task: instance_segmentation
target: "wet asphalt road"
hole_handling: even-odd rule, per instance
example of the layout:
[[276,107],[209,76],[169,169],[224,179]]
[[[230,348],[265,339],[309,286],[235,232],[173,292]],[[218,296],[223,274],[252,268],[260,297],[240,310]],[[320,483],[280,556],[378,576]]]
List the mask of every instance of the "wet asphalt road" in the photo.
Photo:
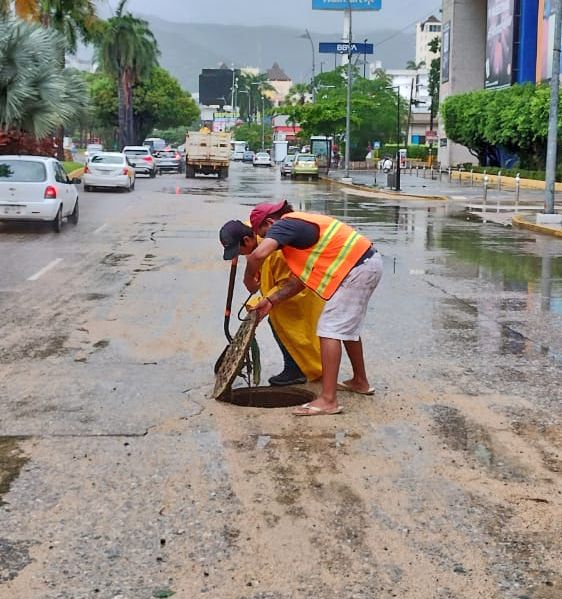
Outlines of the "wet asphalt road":
[[[236,598],[499,598],[560,599],[562,595],[562,423],[560,386],[562,359],[562,241],[468,221],[445,203],[378,201],[347,193],[322,183],[281,181],[278,171],[236,164],[228,181],[167,176],[138,180],[135,193],[81,193],[81,222],[57,235],[45,227],[0,224],[0,598],[146,598],[156,596]],[[222,317],[229,266],[221,260],[216,231],[229,218],[246,218],[251,205],[284,197],[297,209],[325,212],[348,221],[374,240],[384,259],[386,272],[369,311],[365,335],[366,361],[377,395],[368,399],[341,394],[346,413],[338,417],[294,420],[287,409],[267,410],[230,406],[207,399],[213,385],[212,364],[223,348]],[[265,379],[280,370],[280,357],[265,326],[258,331]],[[240,305],[245,296],[240,279],[234,304]]]

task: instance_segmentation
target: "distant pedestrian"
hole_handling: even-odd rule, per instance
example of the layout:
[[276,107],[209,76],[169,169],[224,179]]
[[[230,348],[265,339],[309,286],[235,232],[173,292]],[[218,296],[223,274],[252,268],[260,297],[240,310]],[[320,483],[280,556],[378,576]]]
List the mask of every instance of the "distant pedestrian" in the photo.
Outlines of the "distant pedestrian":
[[[259,317],[263,318],[279,304],[292,297],[307,287],[327,301],[318,322],[317,333],[320,338],[322,365],[322,391],[315,400],[296,409],[293,413],[298,416],[332,415],[343,411],[337,400],[337,389],[368,395],[374,394],[366,375],[360,331],[364,322],[369,301],[382,276],[382,259],[370,241],[346,224],[329,216],[293,211],[286,201],[275,204],[259,204],[252,211],[250,218],[253,230],[265,239],[248,257],[244,281],[249,291],[256,291],[259,286],[257,277],[261,264],[271,254],[280,248],[292,273],[291,277],[281,289],[267,295],[256,307]],[[341,361],[342,341],[351,362],[354,377],[338,384],[338,375]]]

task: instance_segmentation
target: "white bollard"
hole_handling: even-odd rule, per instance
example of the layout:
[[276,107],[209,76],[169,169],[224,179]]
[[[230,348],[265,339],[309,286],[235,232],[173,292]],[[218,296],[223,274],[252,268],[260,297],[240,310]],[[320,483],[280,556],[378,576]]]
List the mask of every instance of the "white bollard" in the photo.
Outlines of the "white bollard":
[[517,173],[515,180],[515,195],[516,193],[515,202],[515,213],[518,213],[519,208],[520,190],[520,173]]
[[482,216],[483,223],[487,223],[486,216],[486,207],[488,188],[489,179],[488,175],[485,175],[483,180],[484,182],[483,195]]

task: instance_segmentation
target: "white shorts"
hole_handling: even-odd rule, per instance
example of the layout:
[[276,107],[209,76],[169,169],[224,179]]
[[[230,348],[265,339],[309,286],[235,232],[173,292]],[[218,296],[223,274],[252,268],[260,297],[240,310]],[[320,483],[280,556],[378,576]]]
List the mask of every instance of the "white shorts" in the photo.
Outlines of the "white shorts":
[[317,325],[317,336],[327,338],[338,339],[344,341],[359,341],[362,326],[364,322],[369,301],[382,276],[383,265],[380,253],[376,252],[372,257],[350,271],[334,294],[326,303]]

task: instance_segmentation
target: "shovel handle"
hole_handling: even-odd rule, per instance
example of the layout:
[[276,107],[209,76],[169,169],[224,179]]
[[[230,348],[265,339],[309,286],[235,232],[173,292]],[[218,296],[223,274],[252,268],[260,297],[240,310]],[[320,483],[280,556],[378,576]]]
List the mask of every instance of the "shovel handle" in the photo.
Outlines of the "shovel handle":
[[224,332],[227,339],[230,343],[232,340],[232,336],[229,330],[230,319],[232,307],[232,303],[237,269],[238,257],[232,258],[231,264],[227,294],[226,304],[224,318]]

